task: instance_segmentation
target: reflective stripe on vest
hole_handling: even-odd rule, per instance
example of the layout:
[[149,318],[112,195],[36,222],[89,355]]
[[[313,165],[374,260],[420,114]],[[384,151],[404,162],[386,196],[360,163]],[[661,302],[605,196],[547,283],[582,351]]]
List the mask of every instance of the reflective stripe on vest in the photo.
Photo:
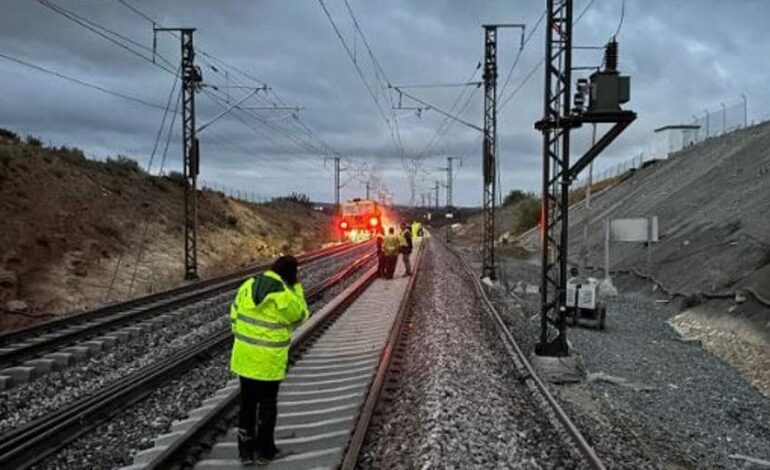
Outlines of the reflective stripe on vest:
[[291,340],[289,339],[282,341],[273,341],[265,340],[254,338],[249,337],[239,333],[234,333],[234,338],[241,341],[254,345],[259,346],[270,348],[283,348],[291,345]]
[[269,329],[285,329],[290,328],[283,324],[271,322],[251,317],[238,312],[236,319],[252,325],[263,327]]

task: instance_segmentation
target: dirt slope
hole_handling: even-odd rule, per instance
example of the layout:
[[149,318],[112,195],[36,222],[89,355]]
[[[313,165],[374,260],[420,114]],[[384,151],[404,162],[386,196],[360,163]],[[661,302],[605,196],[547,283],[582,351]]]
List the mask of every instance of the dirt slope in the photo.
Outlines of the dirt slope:
[[[177,181],[147,175],[131,160],[100,162],[86,159],[80,151],[66,148],[52,149],[22,142],[5,133],[0,139],[0,329],[14,327],[30,322],[30,316],[69,312],[170,287],[181,282],[183,248],[182,187]],[[219,193],[205,191],[199,194],[199,269],[204,277],[283,252],[294,252],[312,248],[330,239],[330,223],[326,216],[294,203],[252,205],[230,199]]]

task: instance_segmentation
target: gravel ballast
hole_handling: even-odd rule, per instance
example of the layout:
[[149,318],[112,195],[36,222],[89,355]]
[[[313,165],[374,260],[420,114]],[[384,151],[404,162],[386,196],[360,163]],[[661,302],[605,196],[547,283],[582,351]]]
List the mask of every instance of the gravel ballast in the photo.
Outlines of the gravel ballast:
[[[746,468],[738,455],[770,460],[770,401],[754,388],[733,368],[695,343],[684,341],[667,322],[678,313],[673,305],[656,301],[655,297],[637,283],[621,284],[621,295],[608,303],[607,330],[601,331],[584,328],[570,328],[568,338],[587,369],[591,392],[602,396],[616,412],[612,414],[624,421],[634,434],[639,435],[667,461],[687,468]],[[507,260],[504,265],[505,277],[511,287],[520,281],[536,284],[539,267],[522,260]],[[518,287],[515,302],[508,296],[508,302],[520,303],[529,318],[539,314],[539,298],[537,294],[528,294]],[[531,321],[531,337],[537,329]]]
[[[113,468],[130,464],[135,453],[152,445],[154,437],[170,430],[171,424],[176,420],[184,418],[190,410],[198,406],[226,383],[232,377],[229,368],[230,349],[226,347],[214,353],[212,357],[155,390],[149,397],[90,432],[77,439],[39,464],[36,468],[81,469],[87,461],[87,468]],[[356,249],[356,254],[337,257],[333,260],[316,264],[301,275],[304,285],[308,287],[342,269],[362,253]],[[205,325],[205,331],[215,331],[227,325],[227,310],[232,296],[228,295],[209,307],[214,318]],[[328,294],[311,305],[312,312],[320,308],[334,295]],[[195,341],[204,336],[203,330],[185,335],[187,341]],[[352,280],[348,277],[330,290],[337,291],[343,288]],[[152,351],[156,357],[161,357],[159,351]],[[373,265],[369,263],[360,269],[367,269]]]
[[[85,363],[47,374],[32,382],[0,392],[0,434],[97,390],[112,381],[123,377],[213,333],[227,325],[227,313],[234,293],[227,292],[183,306],[174,320],[156,328],[145,330],[142,334],[131,337],[128,341],[91,358]],[[350,253],[315,262],[302,269],[301,275],[304,286],[311,286],[343,268],[371,247],[362,247]],[[328,292],[324,298],[330,298]]]
[[359,458],[359,468],[577,468],[582,464],[568,447],[562,445],[564,437],[540,409],[529,388],[516,379],[514,369],[494,332],[489,327],[472,285],[454,257],[435,241],[429,241],[401,347],[400,373],[392,375],[384,398],[381,402]]

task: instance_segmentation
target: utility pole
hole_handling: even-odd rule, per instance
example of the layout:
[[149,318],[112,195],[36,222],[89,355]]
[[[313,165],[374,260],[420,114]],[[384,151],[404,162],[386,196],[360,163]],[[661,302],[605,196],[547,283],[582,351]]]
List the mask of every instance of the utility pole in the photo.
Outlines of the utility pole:
[[339,209],[340,201],[340,161],[340,157],[334,157],[335,170],[334,168],[335,176],[335,205],[337,209]]
[[439,209],[439,200],[440,182],[436,179],[434,188],[435,194],[435,208],[437,212]]
[[496,280],[495,249],[494,245],[495,237],[496,165],[496,143],[497,131],[496,127],[497,101],[496,85],[497,79],[497,25],[485,25],[485,48],[483,72],[484,92],[484,127],[482,157],[483,161],[483,215],[482,238],[482,277],[488,277],[492,280]]
[[[591,202],[593,178],[593,162],[589,166],[588,178],[586,188],[585,201],[584,205],[586,214],[584,224],[582,255],[582,261],[581,272],[583,273],[587,272],[588,266],[589,242],[588,244],[589,234],[589,227],[592,221],[591,216]],[[596,141],[596,126],[595,122],[592,126],[592,136],[591,145],[594,146]]]
[[743,101],[743,118],[744,126],[742,127],[746,128],[747,126],[747,112],[748,98],[746,94],[741,92],[741,96]]
[[498,28],[522,28],[522,45],[524,24],[488,24],[483,26],[485,34],[485,43],[483,72],[484,94],[484,119],[482,153],[483,187],[482,268],[482,277],[487,277],[492,280],[496,280],[497,276],[495,258],[495,208],[497,196],[496,192],[497,144],[497,40]]
[[370,198],[370,183],[367,179],[366,184],[366,200],[369,200]]
[[[605,49],[605,69],[592,73],[590,80],[579,79],[574,110],[571,105],[573,0],[546,0],[545,75],[543,118],[534,125],[543,135],[541,219],[541,334],[534,353],[543,356],[569,356],[569,350],[566,335],[566,289],[568,269],[569,189],[571,182],[637,117],[634,112],[621,110],[620,104],[627,102],[630,95],[630,79],[617,71],[618,46],[613,37]],[[573,164],[570,160],[570,131],[585,123],[610,123],[614,125]],[[583,106],[587,94],[589,98],[588,108]]]
[[328,157],[324,158],[324,166],[326,166],[326,162],[331,158],[334,162],[334,210],[335,214],[338,212],[340,204],[340,190],[341,192],[340,173],[345,170],[341,168],[341,157],[337,156],[332,157]]
[[181,53],[182,93],[182,112],[183,158],[184,167],[183,174],[185,180],[184,193],[184,218],[185,222],[184,241],[185,280],[191,280],[198,279],[197,257],[197,177],[199,173],[200,161],[199,142],[196,136],[195,115],[195,92],[199,89],[202,78],[201,69],[194,64],[193,32],[196,28],[154,28],[154,35],[159,31],[174,31],[180,33]]
[[723,134],[727,133],[726,132],[726,105],[722,102],[720,103],[722,110],[723,130]]
[[[453,215],[453,161],[458,160],[463,161],[458,157],[447,157],[447,167],[441,169],[447,172],[445,188],[446,187],[446,212],[445,216]],[[446,225],[446,238],[447,242],[451,242],[451,222]]]

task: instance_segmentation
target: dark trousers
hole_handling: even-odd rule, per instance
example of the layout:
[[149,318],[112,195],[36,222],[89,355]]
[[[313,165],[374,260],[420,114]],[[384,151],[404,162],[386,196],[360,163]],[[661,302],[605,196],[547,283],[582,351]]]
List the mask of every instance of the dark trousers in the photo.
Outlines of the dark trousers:
[[238,441],[239,449],[248,451],[252,449],[260,456],[271,459],[277,451],[274,440],[274,433],[277,416],[277,399],[280,381],[263,381],[240,377],[240,386],[241,390],[240,397],[239,436]]
[[378,261],[378,265],[377,269],[379,277],[385,277],[386,272],[385,267],[385,259],[384,254],[380,253],[377,254]]
[[393,279],[395,271],[398,258],[397,254],[394,256],[384,256],[384,274],[386,279]]

